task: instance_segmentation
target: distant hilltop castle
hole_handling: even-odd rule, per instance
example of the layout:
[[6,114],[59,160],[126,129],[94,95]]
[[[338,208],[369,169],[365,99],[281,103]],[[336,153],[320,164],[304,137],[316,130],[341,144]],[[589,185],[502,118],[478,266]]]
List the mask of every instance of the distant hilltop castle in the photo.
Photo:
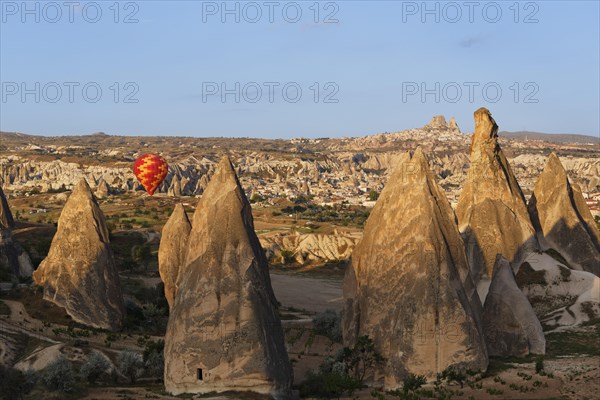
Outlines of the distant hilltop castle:
[[455,120],[454,116],[451,117],[449,123],[447,123],[445,117],[442,115],[437,115],[432,118],[431,122],[423,127],[423,129],[428,130],[450,130],[455,131],[460,134],[461,132]]

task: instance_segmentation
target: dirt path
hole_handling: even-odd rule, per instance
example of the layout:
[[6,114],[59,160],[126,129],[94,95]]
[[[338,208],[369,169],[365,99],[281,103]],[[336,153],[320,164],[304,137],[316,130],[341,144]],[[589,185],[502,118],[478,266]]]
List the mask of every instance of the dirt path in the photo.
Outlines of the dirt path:
[[14,360],[16,355],[16,351],[19,346],[19,336],[23,334],[51,344],[57,344],[61,343],[36,332],[43,330],[43,326],[42,322],[30,316],[20,302],[12,301],[3,299],[2,301],[9,307],[10,315],[0,317],[0,363],[6,364],[10,360]]
[[[52,323],[45,325],[41,321],[33,317],[27,312],[25,307],[21,302],[17,301],[1,299],[9,308],[11,313],[10,316],[0,319],[0,333],[12,334],[21,333],[52,344],[59,344],[68,342],[71,339],[66,336],[57,336],[53,332],[53,328],[60,328],[65,329],[66,325],[60,325]],[[102,333],[84,338],[91,347],[95,347],[99,349],[103,349],[109,352],[117,353],[121,350],[131,348],[137,348],[136,336],[130,335],[121,335],[120,339],[114,341],[110,349],[106,349],[105,340],[107,334]],[[151,336],[151,340],[158,340],[160,337]]]
[[17,301],[2,299],[2,301],[10,308],[10,315],[1,321],[2,329],[5,329],[20,332],[36,338],[42,340],[57,344],[62,343],[38,333],[44,331],[44,325],[41,321],[29,315],[23,304]]
[[[158,391],[152,391],[144,387],[136,387],[126,386],[124,387],[98,388],[93,388],[89,390],[86,396],[81,399],[84,400],[112,400],[135,399],[144,399],[148,398],[162,400],[172,400],[181,399],[181,397],[176,397],[158,393]],[[229,397],[216,395],[209,397],[202,397],[202,399],[209,400],[230,400],[234,397]]]
[[298,275],[278,273],[271,271],[270,275],[273,288],[276,298],[284,307],[292,307],[309,311],[320,312],[328,309],[341,310],[342,306],[342,282],[339,280],[335,280],[312,278]]
[[10,311],[9,321],[18,323],[22,322],[26,323],[28,328],[33,329],[37,329],[44,326],[41,321],[30,316],[21,302],[3,299],[2,301],[9,307]]

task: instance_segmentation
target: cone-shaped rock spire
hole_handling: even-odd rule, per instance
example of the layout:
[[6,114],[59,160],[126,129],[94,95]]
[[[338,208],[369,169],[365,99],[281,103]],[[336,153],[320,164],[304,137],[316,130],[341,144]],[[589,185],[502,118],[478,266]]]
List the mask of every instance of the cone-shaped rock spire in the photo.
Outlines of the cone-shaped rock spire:
[[529,202],[529,209],[542,246],[546,248],[552,248],[560,252],[573,268],[585,270],[600,277],[600,234],[578,186],[571,184],[561,162],[556,154],[552,153],[549,157],[546,165],[535,186],[533,194]]
[[13,216],[9,207],[8,202],[3,191],[0,186],[0,229],[10,229],[14,227],[14,221]]
[[163,228],[160,243],[158,254],[159,272],[164,285],[165,296],[170,307],[172,307],[176,290],[176,283],[180,268],[184,263],[187,250],[188,239],[191,229],[191,225],[184,208],[182,204],[177,204],[174,209],[169,219]]
[[186,392],[201,393],[215,391],[242,390],[269,393],[276,398],[287,398],[290,394],[292,372],[286,350],[275,297],[271,285],[267,262],[254,229],[251,207],[238,180],[231,162],[227,157],[223,158],[197,206],[193,219],[185,265],[179,271],[176,294],[170,316],[165,341],[165,385],[167,390],[175,394]]
[[473,278],[478,287],[481,300],[484,301],[492,277],[497,253],[501,254],[515,265],[519,265],[530,251],[537,249],[537,241],[522,192],[505,156],[498,143],[498,127],[489,110],[481,108],[474,112],[475,130],[472,139],[470,154],[470,166],[467,179],[460,196],[456,211],[460,231],[464,240]]
[[360,336],[367,335],[373,339],[377,350],[386,358],[384,372],[386,388],[396,388],[408,373],[421,374],[431,378],[451,365],[460,369],[484,370],[488,361],[480,320],[481,305],[470,276],[462,240],[456,226],[452,209],[430,170],[424,154],[419,148],[412,157],[406,154],[394,170],[367,221],[362,239],[353,253],[351,265],[347,271],[344,281],[345,308],[343,326],[345,344],[352,345]]
[[508,261],[502,256],[498,255],[489,292],[485,300],[483,318],[484,332],[489,355],[498,356],[514,356],[521,357],[530,354],[545,354],[545,339],[542,327],[529,301],[517,285],[513,271]]
[[44,298],[62,306],[75,321],[88,325],[105,329],[118,330],[121,326],[124,314],[123,300],[118,273],[115,264],[113,254],[109,246],[109,236],[104,216],[86,180],[82,177],[65,204],[58,221],[58,228],[51,245],[48,255],[33,274],[34,282],[44,288]]

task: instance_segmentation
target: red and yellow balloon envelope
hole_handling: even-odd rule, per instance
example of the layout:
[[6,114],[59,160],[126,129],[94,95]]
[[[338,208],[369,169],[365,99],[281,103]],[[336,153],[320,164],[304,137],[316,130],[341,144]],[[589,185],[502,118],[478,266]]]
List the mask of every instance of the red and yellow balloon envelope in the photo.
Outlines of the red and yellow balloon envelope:
[[134,165],[134,173],[138,180],[143,186],[149,195],[153,195],[155,191],[167,175],[168,165],[164,158],[156,154],[144,154],[137,158]]

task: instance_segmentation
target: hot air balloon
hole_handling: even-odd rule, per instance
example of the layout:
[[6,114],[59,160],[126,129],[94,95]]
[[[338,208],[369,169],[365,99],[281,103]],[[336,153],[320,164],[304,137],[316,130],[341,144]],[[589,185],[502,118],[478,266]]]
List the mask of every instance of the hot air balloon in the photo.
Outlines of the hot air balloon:
[[167,175],[168,165],[164,158],[159,155],[150,153],[139,156],[135,162],[133,171],[137,179],[143,186],[149,195],[153,195],[155,191]]

